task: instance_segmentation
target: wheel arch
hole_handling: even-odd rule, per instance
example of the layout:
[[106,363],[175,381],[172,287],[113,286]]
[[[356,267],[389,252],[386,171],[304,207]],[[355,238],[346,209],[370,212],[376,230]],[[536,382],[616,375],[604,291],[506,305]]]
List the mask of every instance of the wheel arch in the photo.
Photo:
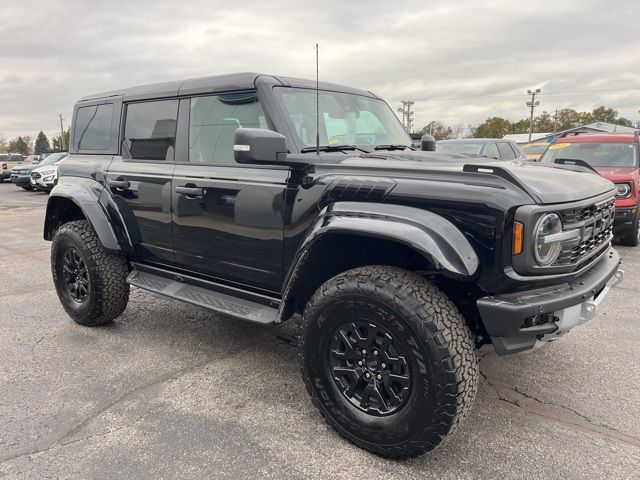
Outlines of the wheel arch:
[[[103,247],[109,251],[118,252],[128,252],[132,248],[125,228],[115,214],[109,215],[101,201],[102,185],[92,180],[84,179],[73,179],[77,181],[58,184],[52,191],[48,200],[46,211],[43,236],[45,240],[52,240],[56,231],[61,225],[70,221],[85,219],[90,223]],[[112,208],[113,212],[118,211]]]
[[311,226],[292,263],[284,283],[283,297],[277,321],[283,321],[302,311],[307,301],[319,286],[332,277],[349,269],[369,265],[388,265],[419,272],[445,276],[455,282],[469,282],[476,278],[479,268],[479,259],[470,243],[457,227],[443,217],[431,212],[406,206],[352,202],[340,202],[325,208]]

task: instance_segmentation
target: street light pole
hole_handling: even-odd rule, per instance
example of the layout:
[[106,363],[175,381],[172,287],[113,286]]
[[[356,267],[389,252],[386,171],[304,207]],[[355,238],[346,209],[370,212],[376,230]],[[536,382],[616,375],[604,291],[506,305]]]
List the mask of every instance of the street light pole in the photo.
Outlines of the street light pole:
[[532,140],[533,126],[534,108],[540,104],[540,102],[535,100],[537,94],[540,94],[541,90],[538,88],[533,91],[531,90],[527,90],[527,94],[531,96],[531,101],[526,102],[526,105],[530,107],[530,116],[529,137],[529,143]]

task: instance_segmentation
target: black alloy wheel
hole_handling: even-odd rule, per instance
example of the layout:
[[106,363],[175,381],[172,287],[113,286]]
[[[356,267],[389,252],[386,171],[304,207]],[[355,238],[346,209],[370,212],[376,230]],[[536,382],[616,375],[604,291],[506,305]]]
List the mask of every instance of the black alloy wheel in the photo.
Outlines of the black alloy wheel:
[[329,351],[329,364],[336,386],[351,404],[366,413],[379,416],[393,414],[405,405],[411,394],[411,370],[407,354],[397,339],[385,328],[370,320],[347,321],[336,329],[331,341]]
[[75,248],[71,247],[66,250],[63,256],[63,274],[65,289],[68,295],[75,301],[79,303],[83,303],[89,294],[90,290],[90,283],[88,271],[85,263],[81,256]]

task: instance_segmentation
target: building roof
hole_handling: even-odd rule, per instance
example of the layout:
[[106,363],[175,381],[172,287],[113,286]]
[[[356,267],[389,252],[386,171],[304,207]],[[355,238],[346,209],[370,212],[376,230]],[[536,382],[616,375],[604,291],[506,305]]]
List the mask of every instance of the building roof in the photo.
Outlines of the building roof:
[[509,134],[504,136],[503,139],[511,140],[519,144],[530,143],[544,139],[550,137],[554,135],[553,133],[533,133],[531,137],[531,142],[529,140],[529,133],[525,134]]

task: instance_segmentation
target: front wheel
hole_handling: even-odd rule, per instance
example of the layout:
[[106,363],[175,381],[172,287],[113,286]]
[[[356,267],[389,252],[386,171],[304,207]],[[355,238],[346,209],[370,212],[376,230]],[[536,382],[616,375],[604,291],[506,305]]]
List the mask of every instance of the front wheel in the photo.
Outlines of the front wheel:
[[88,221],[82,220],[67,223],[61,226],[54,235],[51,252],[51,264],[53,279],[59,298],[67,314],[77,323],[88,326],[94,326],[107,323],[121,315],[127,304],[129,296],[129,286],[126,279],[129,270],[128,263],[124,257],[111,253],[104,249]]
[[478,380],[478,362],[471,332],[455,306],[439,289],[416,274],[398,268],[383,266],[370,266],[348,271],[333,278],[320,287],[308,303],[301,322],[300,361],[304,380],[314,403],[328,422],[338,433],[358,446],[382,456],[394,458],[410,458],[434,449],[455,429],[470,410],[476,395]]

